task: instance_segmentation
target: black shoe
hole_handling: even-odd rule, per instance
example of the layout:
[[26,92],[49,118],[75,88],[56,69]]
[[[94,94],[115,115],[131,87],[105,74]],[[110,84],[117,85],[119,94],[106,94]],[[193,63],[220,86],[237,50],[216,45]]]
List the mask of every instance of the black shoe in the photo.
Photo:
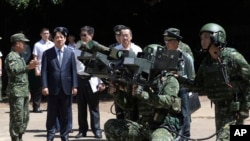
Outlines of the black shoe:
[[56,129],[56,133],[59,133],[60,131],[60,129]]
[[54,137],[47,137],[47,141],[54,141]]
[[73,133],[73,129],[71,129],[70,128],[69,133]]
[[95,138],[102,138],[102,134],[100,133],[95,133]]
[[86,133],[79,132],[75,137],[75,138],[86,137]]
[[35,110],[34,108],[32,112],[37,113],[42,113],[42,109],[41,111],[40,108],[35,108]]
[[62,139],[61,137],[61,141],[69,141],[68,136],[67,138],[63,137]]

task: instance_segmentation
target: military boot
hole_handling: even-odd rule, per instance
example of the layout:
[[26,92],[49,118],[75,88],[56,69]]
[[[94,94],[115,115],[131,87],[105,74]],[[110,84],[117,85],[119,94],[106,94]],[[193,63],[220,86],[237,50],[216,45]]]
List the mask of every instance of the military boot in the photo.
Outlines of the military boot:
[[20,134],[19,137],[19,141],[23,141],[22,138],[23,134]]
[[20,141],[19,138],[20,137],[15,136],[11,136],[11,141]]

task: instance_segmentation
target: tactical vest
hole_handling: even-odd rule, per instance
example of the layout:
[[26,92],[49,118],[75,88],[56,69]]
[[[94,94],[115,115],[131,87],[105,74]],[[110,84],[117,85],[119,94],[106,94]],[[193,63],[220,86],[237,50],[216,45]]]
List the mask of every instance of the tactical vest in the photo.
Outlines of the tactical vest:
[[222,63],[220,63],[217,61],[214,62],[210,61],[210,62],[205,64],[203,73],[204,79],[204,87],[208,97],[210,99],[213,101],[224,100],[230,100],[234,98],[235,90],[235,88],[230,87],[230,84],[234,81],[230,76],[230,69],[228,68],[232,68],[234,64],[230,54],[231,54],[232,51],[236,51],[228,48],[226,50],[222,52],[222,57],[221,55]]
[[204,82],[205,91],[207,92],[207,95],[209,99],[213,100],[217,100],[232,99],[233,97],[232,91],[230,87],[226,84],[228,83],[226,79],[227,72],[225,71],[226,66],[222,66],[222,64],[221,64],[215,63],[217,64],[212,64],[208,66],[205,66],[204,76],[206,76]]
[[[176,116],[181,110],[181,99],[178,97],[176,97],[172,103],[172,104],[169,109],[163,108],[158,108],[152,107],[143,102],[139,102],[138,108],[139,116],[139,123],[144,124],[148,122],[150,122],[148,123],[155,126],[159,126],[162,124],[170,125],[176,127],[174,128],[179,129],[179,121],[177,117]],[[162,95],[164,88],[167,84],[167,83],[162,84],[160,85],[158,80],[158,86],[157,84],[158,90],[158,95]],[[166,79],[168,79],[174,75],[171,73],[166,73],[165,75]],[[167,80],[166,80],[167,82],[169,81]]]

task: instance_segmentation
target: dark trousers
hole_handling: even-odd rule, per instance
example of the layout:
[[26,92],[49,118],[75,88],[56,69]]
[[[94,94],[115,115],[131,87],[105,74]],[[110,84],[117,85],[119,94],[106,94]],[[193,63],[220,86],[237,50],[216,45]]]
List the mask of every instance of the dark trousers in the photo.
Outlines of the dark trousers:
[[189,108],[189,97],[188,92],[186,88],[181,88],[179,92],[179,95],[181,99],[181,114],[180,119],[181,127],[180,134],[187,137],[190,137],[190,128],[191,116]]
[[[68,127],[69,125],[69,130],[72,130],[73,128],[73,119],[72,106],[68,107],[68,112],[70,113],[69,120],[68,119],[69,124]],[[59,117],[58,119],[57,117],[56,123],[56,127],[55,125],[56,131],[57,131],[61,130],[60,129]],[[73,97],[72,99],[71,103],[72,105]]]
[[[68,126],[69,126],[68,129],[71,130],[73,129],[73,119],[72,106],[69,107],[68,108],[68,112],[70,113],[69,116],[68,123],[69,121]],[[57,118],[56,122],[56,126],[55,127],[56,131],[60,131],[60,127],[59,118]],[[71,100],[71,105],[72,105],[73,99],[72,97]]]
[[40,108],[40,105],[42,97],[41,81],[41,76],[37,76],[34,78],[36,81],[37,82],[33,82],[37,84],[32,84],[33,86],[31,93],[32,95],[31,94],[32,98],[32,104],[33,110]]
[[89,127],[88,126],[87,115],[88,117],[88,109],[86,108],[89,108],[90,118],[90,124],[92,131],[94,134],[99,133],[101,133],[100,122],[99,102],[99,93],[93,93],[88,78],[84,79],[78,77],[78,93],[76,97],[78,108],[78,118],[79,132],[85,133],[87,132]]
[[68,138],[69,128],[69,119],[72,115],[71,116],[72,112],[69,112],[69,109],[72,109],[72,95],[67,95],[61,90],[59,94],[57,95],[51,95],[51,93],[48,97],[48,101],[47,118],[46,123],[47,135],[47,139],[53,139],[55,135],[56,130],[55,126],[56,128],[57,117],[59,121],[60,131],[61,138],[64,139]]

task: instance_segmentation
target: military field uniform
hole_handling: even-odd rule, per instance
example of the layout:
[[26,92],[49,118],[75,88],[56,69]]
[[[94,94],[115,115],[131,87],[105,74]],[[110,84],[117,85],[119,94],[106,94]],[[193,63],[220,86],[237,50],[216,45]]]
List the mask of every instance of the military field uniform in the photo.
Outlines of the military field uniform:
[[[243,124],[243,120],[248,117],[248,111],[250,107],[250,67],[248,63],[240,53],[233,48],[225,48],[221,51],[220,60],[221,58],[221,63],[217,60],[212,59],[210,55],[206,56],[201,64],[196,76],[193,89],[202,93],[205,93],[208,97],[215,105],[215,113],[216,131],[222,129],[224,125],[231,122],[236,121],[235,124]],[[220,133],[219,135],[224,135],[224,137],[218,136],[218,140],[224,140],[219,138],[225,138],[229,139],[229,131],[222,130],[228,134]]]
[[[26,65],[26,63],[23,58],[19,53],[12,50],[7,56],[5,59],[5,69],[7,73],[8,77],[8,85],[7,83],[6,93],[8,97],[9,101],[10,111],[10,115],[9,130],[11,138],[11,141],[22,141],[22,136],[27,128],[27,127],[29,120],[29,90],[28,85],[29,87],[28,74],[28,69]],[[27,41],[23,34],[16,34],[10,39],[14,40],[11,42],[15,42],[17,40]]]
[[180,112],[181,108],[181,101],[178,95],[179,88],[179,84],[176,78],[172,74],[168,74],[164,77],[165,79],[162,84],[159,79],[156,83],[157,87],[157,91],[145,90],[147,91],[141,90],[137,90],[138,93],[133,96],[137,98],[137,103],[131,103],[125,99],[121,93],[114,95],[114,99],[117,103],[122,108],[126,111],[126,109],[130,109],[135,104],[137,104],[138,110],[138,120],[134,121],[127,119],[111,119],[107,121],[104,125],[104,130],[107,140],[112,141],[145,141],[149,140],[156,141],[173,141],[176,136],[175,132],[179,131],[179,121],[176,115]]
[[194,57],[191,49],[189,45],[181,41],[179,43],[179,46],[178,46],[180,50],[181,50],[186,53],[190,55],[194,61]]
[[6,91],[9,98],[10,112],[10,134],[12,138],[18,137],[24,133],[27,127],[29,119],[29,91],[28,84],[29,86],[28,79],[28,72],[25,61],[24,60],[17,52],[11,51],[8,55],[5,60],[5,63],[6,71],[8,75],[8,85]]

